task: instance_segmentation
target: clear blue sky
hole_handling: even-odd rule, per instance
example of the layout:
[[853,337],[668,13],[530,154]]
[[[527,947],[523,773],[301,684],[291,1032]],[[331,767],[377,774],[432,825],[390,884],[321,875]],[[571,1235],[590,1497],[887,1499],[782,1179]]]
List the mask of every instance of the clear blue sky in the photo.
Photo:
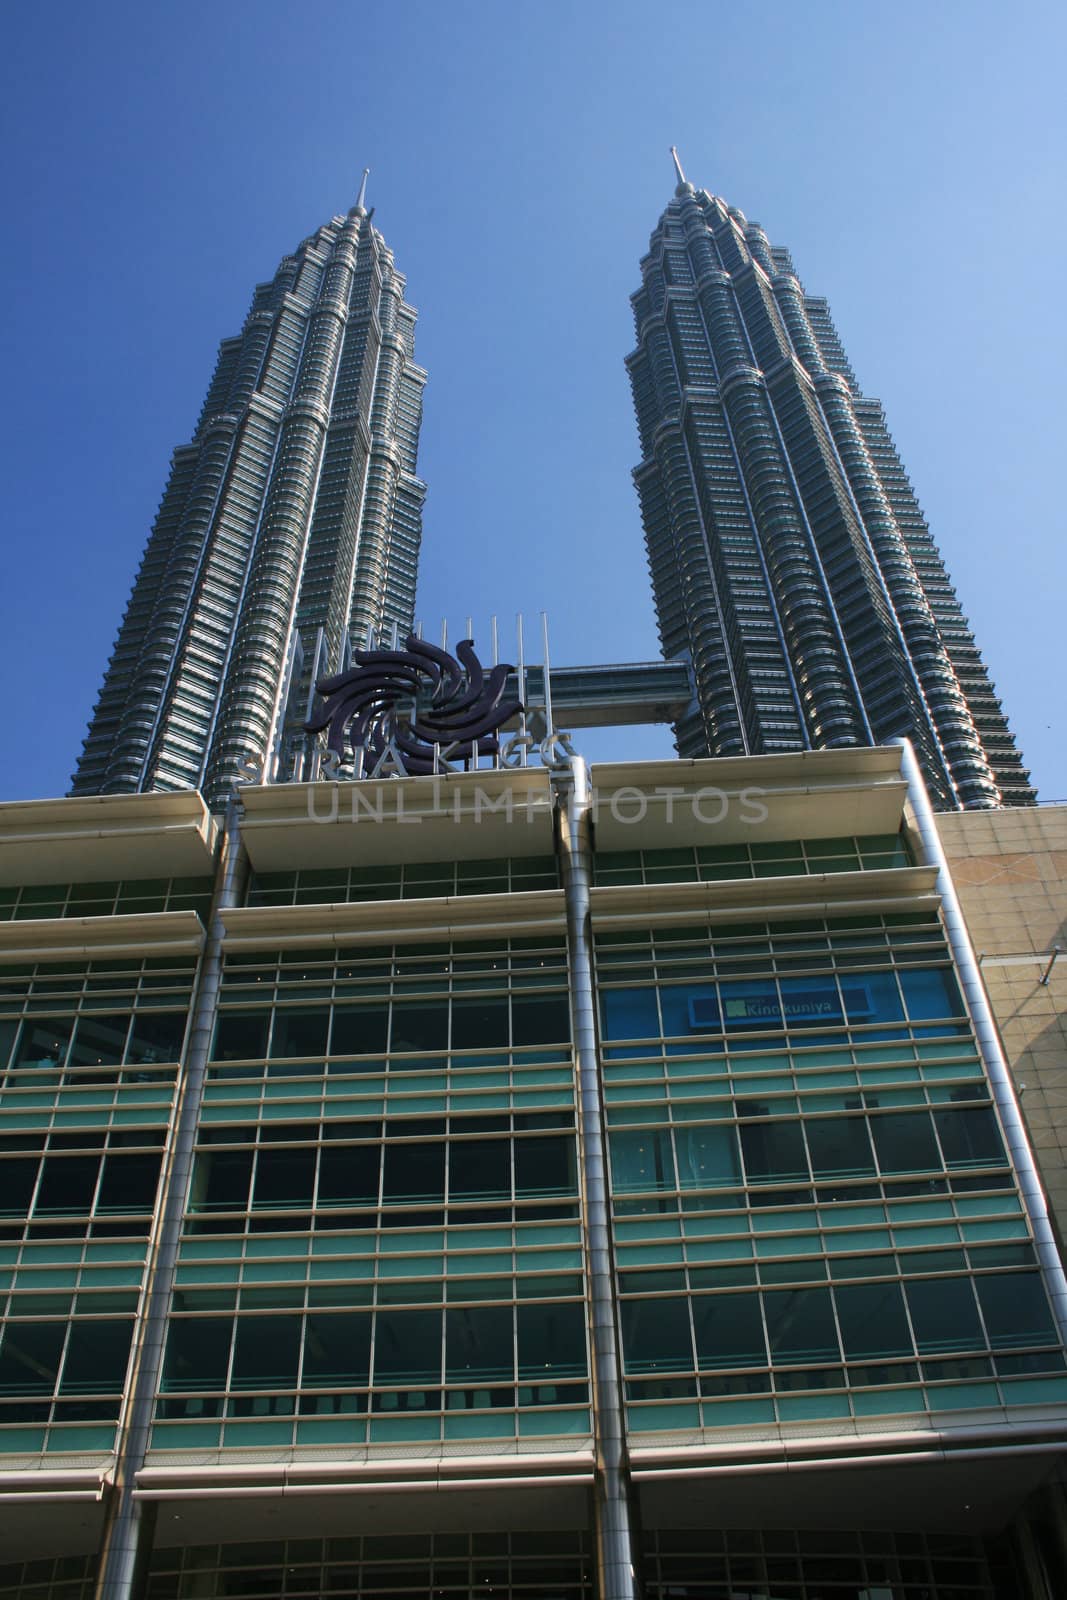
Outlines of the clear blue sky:
[[[3,76],[4,525],[4,799],[64,792],[176,445],[189,438],[221,337],[238,332],[255,282],[316,225],[352,204],[363,164],[373,167],[368,197],[419,309],[418,356],[429,372],[420,467],[429,484],[419,602],[425,617],[550,612],[557,661],[639,659],[658,650],[631,475],[638,451],[623,360],[633,341],[629,303],[649,234],[674,187],[667,146],[677,142],[691,180],[728,198],[790,248],[808,291],[827,296],[862,387],[880,399],[1044,798],[1067,797],[1063,680],[1064,584],[1063,64],[1067,35],[1063,5],[853,0],[516,3],[512,0],[416,0],[390,7],[348,0],[60,4],[7,8]],[[631,744],[635,755],[666,752],[667,737],[650,731]]]

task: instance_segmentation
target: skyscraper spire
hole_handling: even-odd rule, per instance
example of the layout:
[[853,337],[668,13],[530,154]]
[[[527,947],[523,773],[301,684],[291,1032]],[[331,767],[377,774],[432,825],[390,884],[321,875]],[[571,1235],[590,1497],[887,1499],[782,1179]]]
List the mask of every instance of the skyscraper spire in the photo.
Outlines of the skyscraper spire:
[[676,147],[672,145],[670,151],[678,178],[679,185],[686,185],[687,181],[684,173]]
[[365,209],[365,196],[367,180],[370,172],[370,168],[366,166],[363,170],[355,209],[360,210]]

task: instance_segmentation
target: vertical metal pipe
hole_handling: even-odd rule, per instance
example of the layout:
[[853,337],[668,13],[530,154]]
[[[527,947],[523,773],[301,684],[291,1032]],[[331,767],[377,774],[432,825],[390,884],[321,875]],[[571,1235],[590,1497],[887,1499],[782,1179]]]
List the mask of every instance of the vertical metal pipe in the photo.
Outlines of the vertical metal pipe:
[[240,901],[247,875],[247,858],[239,831],[240,802],[234,793],[228,803],[210,925],[201,961],[199,981],[181,1075],[178,1103],[165,1164],[135,1349],[129,1401],[117,1456],[115,1484],[105,1523],[94,1600],[137,1600],[151,1547],[153,1520],[132,1494],[148,1448],[189,1181],[221,978],[224,931],[220,913]]
[[548,621],[546,612],[541,612],[543,655],[543,690],[544,712],[546,724],[546,738],[550,739],[554,733],[553,714],[550,677],[550,661]]
[[521,708],[519,721],[520,740],[520,762],[522,767],[527,767],[528,755],[526,742],[527,730],[525,649],[524,640],[524,625],[522,613],[516,615],[517,641],[517,672],[518,694]]
[[574,758],[566,771],[552,777],[558,800],[560,862],[566,901],[571,1009],[579,1092],[579,1139],[584,1202],[588,1302],[591,1318],[594,1419],[597,1460],[595,1514],[598,1600],[634,1600],[637,1593],[633,1552],[617,1318],[612,1265],[604,1127],[597,1042],[590,915],[591,851],[591,803],[588,770],[582,758]]
[[908,796],[927,862],[937,867],[937,884],[947,938],[962,984],[965,997],[1024,1202],[1032,1226],[1037,1255],[1062,1342],[1067,1344],[1067,1282],[1049,1217],[1048,1206],[1007,1063],[958,898],[915,752],[907,738],[888,741],[902,750],[902,771],[908,786]]

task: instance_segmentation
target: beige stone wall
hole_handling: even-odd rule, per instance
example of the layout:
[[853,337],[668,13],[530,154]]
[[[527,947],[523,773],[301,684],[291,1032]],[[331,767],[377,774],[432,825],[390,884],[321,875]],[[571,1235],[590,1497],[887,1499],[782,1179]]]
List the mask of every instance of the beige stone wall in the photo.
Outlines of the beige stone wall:
[[[1000,811],[940,814],[937,823],[976,950],[982,959],[982,971],[1012,1069],[1061,1240],[1067,1240],[1067,804]],[[1040,982],[1056,945],[1064,949],[1045,985]]]

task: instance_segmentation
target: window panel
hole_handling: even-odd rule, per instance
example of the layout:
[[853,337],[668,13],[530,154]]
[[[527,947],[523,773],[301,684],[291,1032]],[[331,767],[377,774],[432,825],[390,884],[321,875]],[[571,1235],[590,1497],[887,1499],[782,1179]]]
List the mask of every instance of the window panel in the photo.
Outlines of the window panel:
[[690,1370],[694,1365],[688,1300],[681,1296],[642,1300],[625,1300],[620,1303],[622,1330],[627,1372],[634,1374],[653,1372]]
[[134,1015],[127,1056],[128,1063],[149,1064],[159,1062],[177,1062],[180,1058],[186,1025],[186,1014],[182,1012],[153,1012],[137,1011]]
[[223,1012],[218,1021],[212,1059],[218,1061],[260,1059],[265,1056],[270,1019],[269,1011],[244,1012]]
[[905,1016],[895,973],[888,971],[876,971],[854,976],[842,976],[840,982],[846,1015],[850,1023],[861,1024],[902,1021]]
[[464,1199],[511,1198],[511,1145],[508,1139],[494,1140],[466,1140],[450,1142],[449,1148],[449,1198],[454,1201]]
[[740,1124],[741,1145],[748,1183],[758,1184],[770,1179],[783,1181],[807,1179],[809,1175],[803,1137],[800,1123],[793,1121],[775,1121],[761,1119]]
[[949,967],[904,969],[900,973],[900,982],[909,1017],[914,1021],[928,1018],[965,1016],[965,1010],[956,980]]
[[36,1214],[62,1215],[85,1214],[91,1210],[100,1164],[99,1156],[49,1156],[44,1159],[36,1204]]
[[446,1313],[446,1382],[486,1382],[509,1381],[513,1378],[513,1324],[511,1307],[483,1306],[449,1309]]
[[521,1379],[545,1379],[585,1376],[587,1372],[585,1310],[581,1301],[552,1304],[526,1304],[518,1306],[516,1313],[517,1328],[518,1374]]
[[963,1276],[939,1279],[925,1279],[908,1282],[905,1289],[915,1335],[916,1346],[920,1353],[982,1349],[984,1342],[971,1281]]
[[73,1018],[51,1018],[24,1022],[17,1049],[11,1063],[12,1067],[42,1069],[62,1064],[66,1055],[73,1025]]
[[121,1392],[125,1378],[134,1326],[132,1319],[114,1320],[77,1320],[72,1321],[59,1393],[65,1394]]
[[164,1393],[199,1390],[220,1390],[225,1388],[233,1327],[231,1317],[172,1318],[169,1326],[161,1387]]
[[793,1030],[840,1023],[843,1019],[842,1007],[835,980],[830,976],[805,978],[783,978],[779,980],[785,1026]]
[[631,989],[612,989],[603,991],[601,998],[602,1024],[603,1037],[607,1040],[643,1038],[658,1038],[660,1030],[655,988],[648,987]]
[[569,1000],[565,994],[537,997],[512,997],[512,1020],[513,1042],[516,1046],[569,1042],[570,1037]]
[[236,1327],[231,1388],[286,1389],[295,1387],[301,1342],[302,1320],[299,1316],[238,1317]]
[[0,1394],[11,1396],[51,1395],[54,1389],[68,1324],[64,1322],[9,1322],[5,1326],[0,1351]]
[[319,1158],[318,1204],[324,1206],[351,1204],[376,1206],[378,1201],[381,1148],[378,1144],[327,1146],[321,1150]]
[[695,1296],[692,1303],[698,1366],[715,1369],[764,1364],[767,1358],[759,1296],[755,1294],[720,1294],[712,1296]]
[[723,1023],[728,1032],[782,1027],[782,1012],[776,986],[770,979],[727,982],[720,984]]
[[252,1203],[254,1208],[310,1206],[314,1192],[316,1152],[313,1148],[290,1149],[278,1148],[262,1149],[258,1152]]
[[576,1150],[573,1136],[535,1138],[518,1138],[514,1143],[515,1187],[516,1195],[561,1194],[569,1195],[577,1193]]
[[399,1052],[444,1051],[448,1045],[448,1003],[444,1001],[432,1004],[397,1004],[393,1005],[391,1049]]
[[444,1196],[446,1147],[442,1140],[423,1144],[387,1143],[384,1148],[384,1168],[383,1203],[430,1201],[443,1204]]
[[732,1128],[721,1126],[679,1126],[674,1128],[674,1142],[680,1187],[685,1188],[705,1188],[730,1187],[740,1183],[740,1163],[736,1131]]
[[991,1347],[1000,1350],[1035,1344],[1057,1344],[1057,1336],[1050,1308],[1039,1273],[1021,1273],[981,1275],[974,1279]]
[[675,1189],[676,1183],[670,1133],[668,1129],[643,1128],[638,1130],[614,1132],[610,1136],[611,1162],[613,1189],[618,1193]]
[[378,1310],[375,1319],[374,1348],[374,1383],[383,1386],[394,1384],[435,1384],[440,1382],[442,1355],[442,1312],[438,1310]]
[[336,1006],[333,1010],[332,1031],[330,1041],[330,1055],[382,1054],[386,1051],[388,1031],[388,1009],[383,1006]]
[[864,1117],[850,1117],[814,1119],[805,1122],[804,1126],[813,1173],[816,1178],[860,1175],[874,1172],[875,1168],[869,1132]]
[[943,1168],[933,1131],[930,1114],[926,1111],[911,1113],[890,1113],[869,1118],[880,1169],[885,1173],[937,1171]]
[[248,1204],[253,1162],[253,1152],[249,1150],[227,1151],[201,1151],[196,1154],[190,1203],[193,1210],[244,1210]]
[[35,1155],[31,1157],[8,1159],[0,1163],[0,1215],[22,1218],[29,1210],[37,1180],[40,1159]]
[[912,1354],[912,1344],[900,1285],[896,1283],[839,1286],[834,1291],[846,1360],[874,1360]]
[[506,1047],[509,1041],[509,1011],[507,998],[496,1000],[455,1000],[452,1009],[452,1047],[456,1049]]
[[118,1065],[122,1063],[131,1014],[125,1013],[110,1016],[93,1013],[79,1017],[68,1059],[68,1067],[82,1067],[100,1065]]
[[271,1059],[325,1056],[330,1012],[326,1009],[288,1010],[279,1008],[275,1011],[270,1050]]
[[309,1312],[306,1318],[303,1360],[302,1382],[304,1386],[316,1388],[364,1386],[368,1383],[371,1339],[371,1318],[369,1314],[349,1313],[324,1314]]
[[661,986],[659,991],[664,1036],[686,1036],[695,1033],[720,1031],[722,1024],[718,997],[715,985],[710,982]]
[[766,1292],[763,1296],[773,1364],[784,1364],[838,1360],[840,1355],[829,1288],[805,1288],[791,1290]]
[[1006,1164],[1007,1159],[995,1114],[991,1106],[978,1106],[934,1111],[934,1118],[947,1168],[964,1168],[969,1166]]
[[154,1205],[162,1158],[161,1154],[127,1155],[111,1154],[105,1159],[97,1203],[98,1212],[108,1211],[123,1212],[151,1211]]

